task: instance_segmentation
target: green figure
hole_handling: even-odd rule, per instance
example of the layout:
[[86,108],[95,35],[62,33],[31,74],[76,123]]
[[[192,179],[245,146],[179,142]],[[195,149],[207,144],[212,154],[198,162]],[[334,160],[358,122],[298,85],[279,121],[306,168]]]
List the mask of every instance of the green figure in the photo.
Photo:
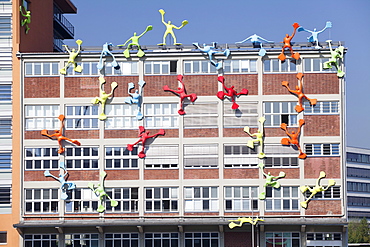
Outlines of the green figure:
[[[20,12],[23,17],[24,17],[26,18],[21,21],[21,26],[26,26],[26,30],[25,31],[27,35],[30,29],[28,25],[29,24],[31,23],[31,12],[27,10],[25,6],[22,6],[20,6]],[[23,14],[22,8],[23,7],[24,11],[24,12]]]
[[81,50],[81,44],[83,43],[82,40],[77,40],[76,43],[78,46],[78,50],[76,51],[73,47],[72,51],[69,50],[67,45],[63,45],[68,53],[69,53],[69,58],[67,63],[65,67],[59,70],[60,74],[64,74],[65,75],[68,68],[71,64],[74,66],[74,71],[81,73],[82,72],[82,68],[81,66],[76,64],[75,59],[78,55]]
[[100,173],[100,177],[102,178],[102,184],[98,183],[96,188],[94,188],[94,184],[90,182],[88,185],[88,189],[89,187],[99,198],[99,203],[97,211],[101,213],[102,212],[104,212],[106,208],[104,207],[103,202],[104,197],[107,197],[110,201],[112,207],[116,207],[118,204],[118,202],[114,200],[105,192],[104,185],[104,180],[106,176],[107,175],[105,171],[104,171]]
[[180,29],[184,27],[184,26],[188,24],[188,21],[183,19],[182,24],[180,27],[176,27],[175,25],[171,24],[171,20],[170,22],[169,20],[167,24],[164,20],[164,16],[165,12],[163,9],[160,9],[159,11],[162,17],[162,23],[166,26],[166,30],[163,37],[163,43],[157,44],[160,45],[166,45],[166,41],[165,40],[168,34],[171,34],[174,40],[174,45],[181,45],[181,43],[177,43],[176,37],[173,31],[174,27],[176,29]]
[[253,134],[250,133],[250,127],[246,126],[245,128],[244,126],[244,132],[245,132],[253,138],[254,137],[256,138],[252,140],[248,140],[247,145],[249,148],[254,149],[254,143],[255,143],[259,144],[260,148],[258,149],[260,149],[258,153],[258,158],[261,159],[265,158],[266,156],[264,152],[264,122],[267,120],[263,117],[260,117],[258,121],[259,121],[260,125],[257,132]]
[[[235,227],[243,227],[241,226],[245,223],[249,223],[253,225],[256,225],[258,221],[264,221],[264,220],[257,217],[254,219],[250,217],[246,218],[247,217],[240,217],[236,220],[228,220],[232,222],[229,223],[229,228],[232,229]],[[240,223],[237,223],[238,222]]]
[[340,46],[334,50],[332,48],[331,44],[331,40],[327,40],[326,42],[328,42],[330,50],[331,56],[331,57],[329,60],[329,61],[323,63],[323,68],[326,69],[331,69],[333,64],[336,67],[337,71],[337,76],[339,77],[343,77],[345,74],[345,72],[344,72],[340,69],[339,62],[340,59],[343,59],[344,53],[344,47],[342,46]]
[[337,183],[332,179],[331,178],[328,182],[328,185],[325,189],[324,187],[320,185],[320,180],[326,177],[326,173],[323,171],[321,171],[320,174],[319,178],[317,180],[316,185],[312,188],[311,188],[308,186],[301,186],[300,189],[301,192],[304,193],[307,191],[308,191],[312,194],[307,198],[307,200],[300,203],[301,206],[306,209],[308,205],[308,202],[319,192],[325,191],[329,189],[330,187],[335,185]]
[[91,101],[92,104],[97,104],[101,103],[102,107],[102,112],[99,116],[99,120],[103,120],[107,119],[107,117],[105,113],[105,106],[108,99],[113,95],[114,91],[117,87],[118,86],[117,82],[112,82],[111,85],[111,93],[106,93],[103,89],[105,82],[106,82],[103,76],[100,76],[99,78],[100,86],[100,90],[99,97],[94,97],[96,98]]
[[[265,185],[264,184],[265,191],[267,186],[270,186],[277,189],[280,188],[281,185],[280,184],[277,180],[286,176],[285,172],[281,171],[278,176],[272,176],[269,171],[267,174],[264,171],[264,164],[260,163],[258,166],[261,170],[263,174],[266,178]],[[263,200],[266,198],[266,192],[261,192],[258,199]]]
[[153,28],[150,24],[143,33],[138,36],[137,36],[135,31],[134,34],[131,38],[130,38],[123,44],[117,46],[124,46],[130,41],[132,42],[127,46],[125,51],[123,53],[126,58],[128,58],[130,57],[130,53],[129,50],[131,46],[137,46],[138,51],[137,54],[138,57],[143,57],[145,54],[142,50],[139,44],[139,39],[147,32],[153,29]]

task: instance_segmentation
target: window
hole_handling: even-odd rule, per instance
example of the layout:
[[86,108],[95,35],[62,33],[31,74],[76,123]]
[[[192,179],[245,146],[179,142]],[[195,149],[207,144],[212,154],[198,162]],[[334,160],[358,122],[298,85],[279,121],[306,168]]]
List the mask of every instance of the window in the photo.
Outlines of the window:
[[58,129],[59,131],[60,126],[60,122],[58,118],[60,114],[60,112],[59,105],[27,105],[26,107],[25,105],[26,117],[26,130],[41,130],[45,129],[52,130]]
[[[369,207],[370,207],[370,198],[364,197],[356,197],[348,196],[348,205],[351,206]],[[362,213],[364,213],[363,211]]]
[[357,177],[370,178],[369,169],[365,169],[357,168],[347,167],[347,176],[350,177]]
[[303,104],[304,110],[305,108],[304,113],[305,115],[322,114],[339,114],[339,102],[337,101],[331,101],[333,102],[328,101],[324,101],[316,102],[318,103],[314,106],[311,106],[309,102],[308,101],[304,101]]
[[59,62],[45,62],[41,63],[40,62],[36,63],[25,63],[25,77],[34,76],[59,76]]
[[144,73],[148,75],[156,75],[156,74],[160,75],[171,74],[177,73],[177,61],[148,61],[144,62]]
[[224,116],[224,127],[240,128],[240,126],[257,126],[258,124],[258,116],[257,111],[258,103],[256,102],[238,102],[239,106],[238,110],[233,110],[231,107],[232,103],[227,101],[224,101],[224,110],[223,108]]
[[0,170],[2,170],[11,169],[12,165],[12,153],[10,152],[0,152]]
[[122,247],[120,246],[129,247],[138,247],[139,245],[139,234],[137,233],[106,233],[104,239],[105,237],[105,247]]
[[0,84],[0,102],[11,101],[12,99],[12,85],[10,84]]
[[297,72],[296,61],[297,60],[291,59],[287,59],[283,62],[278,59],[268,59],[263,61],[264,68],[264,72]]
[[116,207],[111,207],[110,202],[108,198],[106,198],[105,204],[106,208],[106,212],[138,212],[138,188],[107,188],[106,191],[109,196],[113,199],[119,203]]
[[224,164],[225,168],[240,168],[257,167],[259,160],[257,156],[255,155],[257,154],[256,150],[252,149],[251,149],[244,144],[242,145],[225,145],[224,148]]
[[0,186],[0,206],[10,206],[11,204],[11,189],[10,185],[8,186]]
[[264,102],[263,104],[264,116],[266,119],[264,126],[267,127],[280,127],[281,123],[285,123],[289,126],[297,126],[298,121],[297,118],[297,113],[294,109],[297,103],[295,102]]
[[146,151],[146,157],[144,161],[145,163],[145,168],[149,169],[150,168],[159,169],[178,168],[178,156],[179,150],[178,145],[151,145]]
[[128,104],[117,105],[107,104],[106,107],[106,114],[108,117],[106,121],[105,122],[106,129],[137,129],[138,127],[138,122],[136,117],[138,109],[138,106],[135,104],[130,105]]
[[184,147],[184,167],[187,168],[217,168],[218,166],[218,145],[216,144],[207,144],[193,145],[189,145],[185,144]]
[[75,147],[73,148],[66,148],[66,167],[69,169],[98,169],[98,162],[99,158],[98,154],[99,152],[99,148],[97,147],[85,147],[83,148]]
[[193,60],[195,61],[184,61],[184,66],[185,74],[213,74],[217,72],[215,66],[214,66],[207,60],[203,60],[199,61]]
[[256,59],[254,60],[224,60],[224,71],[226,74],[229,73],[252,73],[257,72],[257,68],[256,63],[257,65],[257,61]]
[[266,157],[265,163],[265,167],[297,167],[298,165],[298,158],[296,157]]
[[234,211],[238,212],[245,211],[258,210],[258,188],[256,187],[242,187],[236,186],[238,187],[225,187],[225,211]]
[[138,168],[138,155],[137,157],[138,151],[137,153],[138,148],[134,147],[132,152],[131,152],[125,147],[106,147],[105,150],[105,168],[108,169],[127,169]]
[[178,188],[172,187],[167,187],[161,188],[158,187],[154,188],[145,188],[145,211],[148,212],[174,212],[178,211]]
[[179,233],[175,232],[177,233],[145,233],[145,245],[143,246],[148,247],[176,247],[180,246],[179,243]]
[[26,148],[25,151],[25,164],[26,170],[36,170],[41,169],[39,170],[52,169],[58,169],[59,167],[58,162],[59,164],[58,148]]
[[82,67],[82,71],[81,73],[74,71],[74,69],[73,65],[71,65],[68,67],[66,76],[87,76],[89,75],[94,76],[98,76],[99,74],[97,67],[98,63],[98,62],[79,62],[76,64]]
[[87,106],[67,106],[66,124],[66,128],[69,129],[98,129],[98,105],[89,105]]
[[184,128],[188,129],[193,128],[217,128],[218,126],[218,113],[217,108],[218,104],[217,102],[207,103],[192,104],[188,102],[183,104],[186,112],[184,116]]
[[217,211],[219,210],[219,206],[218,189],[217,187],[185,187],[185,211],[188,212]]
[[11,27],[12,19],[11,17],[1,16],[0,19],[0,37],[2,38],[11,37],[12,35],[12,29]]
[[283,242],[285,246],[300,247],[300,233],[296,232],[266,232],[266,246],[271,247],[281,247]]
[[327,156],[325,155],[332,156],[336,156],[340,154],[339,145],[340,144],[305,144],[305,151],[307,155],[318,156]]
[[112,64],[106,63],[105,66],[105,75],[137,75],[138,73],[138,62],[118,62],[118,64],[120,67],[120,69],[119,70],[113,69],[115,68],[110,65]]
[[12,130],[12,120],[10,119],[6,119],[6,118],[4,119],[0,119],[0,139],[3,138],[11,138]]
[[38,246],[57,247],[58,245],[58,236],[55,234],[25,234],[24,237],[24,247],[34,247]]
[[204,232],[200,233],[201,232],[190,233],[186,232],[184,235],[185,239],[185,247],[196,247],[200,246],[205,247],[216,247],[220,246],[219,243],[219,233],[215,232],[212,232],[208,233]]
[[98,202],[99,198],[95,195],[91,189],[76,189],[72,190],[67,190],[68,199],[65,202],[65,208],[66,213],[72,213],[87,212],[91,213],[92,212],[96,212],[97,214]]
[[177,104],[167,103],[163,103],[165,104],[144,104],[145,110],[145,117],[144,119],[146,128],[178,128],[178,119]]
[[87,246],[96,247],[94,246],[98,247],[99,245],[99,234],[65,234],[65,244],[66,246],[75,247]]
[[25,213],[58,213],[58,211],[59,189],[26,189],[25,192]]
[[352,161],[361,163],[365,163],[369,164],[370,162],[370,155],[365,154],[361,154],[355,153],[347,152],[347,161]]
[[285,168],[290,167],[295,168],[293,167],[298,167],[298,158],[296,154],[296,150],[293,149],[289,146],[279,145],[269,144],[265,144],[265,148],[264,149],[265,153],[268,153],[269,155],[265,160],[265,167],[275,167],[273,168],[283,167]]
[[308,232],[307,235],[307,247],[341,247],[342,245],[342,235],[340,232],[336,233],[312,233]]
[[7,232],[5,231],[1,231],[0,234],[0,244],[6,244],[7,242]]
[[328,58],[305,58],[303,59],[304,65],[304,72],[336,72],[335,68],[329,69],[323,69],[323,63],[328,61],[330,59]]
[[299,204],[298,187],[281,187],[278,189],[271,187],[266,187],[266,211],[286,211],[299,210]]
[[[328,190],[320,192],[317,193],[313,198],[313,199],[316,198],[333,199],[340,199],[340,187],[338,186],[331,186]],[[305,193],[305,197],[306,199],[312,194],[308,191],[306,191]],[[325,186],[324,184],[323,186]],[[366,187],[365,188],[366,190]]]

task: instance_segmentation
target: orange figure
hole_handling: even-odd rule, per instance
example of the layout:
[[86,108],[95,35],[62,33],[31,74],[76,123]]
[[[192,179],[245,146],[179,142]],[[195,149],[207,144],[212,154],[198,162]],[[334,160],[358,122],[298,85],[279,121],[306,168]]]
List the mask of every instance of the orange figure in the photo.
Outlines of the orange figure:
[[61,122],[60,130],[54,130],[55,133],[50,135],[49,135],[47,130],[45,129],[41,131],[41,134],[50,138],[55,137],[56,137],[57,141],[58,141],[59,147],[58,153],[60,154],[64,153],[65,149],[62,144],[62,141],[65,140],[70,142],[74,144],[79,146],[81,145],[79,141],[70,139],[64,136],[63,135],[64,124],[65,116],[61,114],[58,118]]
[[241,95],[246,95],[248,94],[248,90],[244,88],[242,89],[240,93],[236,93],[238,92],[235,90],[234,91],[234,86],[232,86],[229,88],[226,87],[224,83],[225,80],[223,76],[218,76],[218,81],[222,83],[223,87],[226,92],[226,93],[222,91],[219,91],[216,96],[223,101],[225,96],[229,96],[230,97],[233,104],[232,105],[232,109],[235,110],[239,108],[239,106],[236,102],[236,97],[240,96]]
[[297,133],[294,132],[296,131],[292,131],[291,134],[287,131],[287,125],[286,123],[282,123],[280,127],[281,127],[281,129],[285,130],[286,134],[290,137],[288,138],[282,138],[281,140],[281,144],[284,145],[291,145],[291,144],[295,145],[298,149],[300,153],[298,157],[301,159],[305,159],[307,155],[304,153],[303,152],[299,144],[299,137],[301,130],[302,127],[305,123],[304,119],[300,119],[299,122],[299,127]]
[[138,154],[139,158],[143,158],[147,156],[146,155],[144,151],[145,149],[145,143],[147,139],[151,138],[155,138],[159,135],[165,135],[165,131],[162,129],[160,129],[158,133],[151,136],[149,136],[149,131],[145,131],[145,129],[143,126],[139,126],[139,133],[138,137],[140,138],[138,141],[133,144],[129,144],[127,145],[127,149],[130,151],[132,151],[134,146],[140,142],[142,143],[142,151],[138,152],[140,153]]
[[288,90],[291,93],[297,95],[299,105],[296,105],[295,110],[299,113],[303,111],[304,110],[303,105],[303,98],[307,99],[313,107],[317,103],[317,99],[309,99],[303,92],[303,84],[302,79],[304,75],[302,74],[304,73],[298,73],[297,76],[296,76],[299,81],[299,83],[296,87],[296,90],[291,90],[287,81],[283,81],[281,86],[285,86]]
[[289,48],[292,57],[297,60],[300,58],[300,54],[298,52],[294,53],[292,48],[291,41],[294,36],[299,25],[300,24],[296,23],[293,24],[294,30],[291,36],[290,37],[287,33],[286,36],[284,38],[283,42],[280,43],[283,43],[282,52],[278,57],[281,61],[285,61],[286,57],[284,53],[285,49],[288,48]]

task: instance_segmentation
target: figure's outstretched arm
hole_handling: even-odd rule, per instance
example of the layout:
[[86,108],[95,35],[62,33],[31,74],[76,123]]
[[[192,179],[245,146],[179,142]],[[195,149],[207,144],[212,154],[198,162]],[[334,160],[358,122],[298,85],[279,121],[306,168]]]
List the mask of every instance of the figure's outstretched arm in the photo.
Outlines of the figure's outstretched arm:
[[293,26],[294,29],[292,34],[290,38],[291,40],[293,38],[296,33],[297,29],[299,28],[299,24],[298,23],[294,23]]
[[184,27],[184,26],[188,24],[188,21],[187,20],[183,20],[182,23],[183,24],[179,27],[174,26],[176,25],[172,25],[172,27],[176,29],[180,29]]
[[298,27],[297,30],[299,32],[304,31],[312,34],[312,31],[304,28],[305,27]]
[[20,11],[21,15],[25,17],[27,15],[23,14],[22,6],[20,6]]
[[239,42],[234,42],[237,44],[239,43],[243,43],[251,39],[253,35],[251,36],[250,36],[243,40]]
[[152,28],[152,25],[148,25],[150,26],[147,26],[146,30],[141,34],[138,36],[140,38],[141,37],[147,32],[151,30],[152,30],[153,26]]
[[275,41],[270,41],[263,38],[259,36],[258,35],[258,39],[262,41],[264,41],[268,43],[272,43]]
[[64,46],[66,51],[69,53],[70,53],[70,51],[67,45],[62,45]]
[[167,24],[164,20],[164,17],[165,11],[162,9],[159,10],[159,11],[161,15],[161,20],[164,25],[168,25]]
[[326,24],[326,26],[321,30],[316,33],[320,33],[324,31],[328,28],[331,28],[332,26],[332,25],[331,21],[327,21]]

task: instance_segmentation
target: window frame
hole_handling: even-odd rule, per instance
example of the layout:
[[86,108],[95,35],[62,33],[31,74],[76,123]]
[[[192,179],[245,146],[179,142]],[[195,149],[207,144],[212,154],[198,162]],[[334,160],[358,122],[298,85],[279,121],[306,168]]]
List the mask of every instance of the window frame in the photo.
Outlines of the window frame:
[[151,247],[164,246],[163,244],[167,244],[165,246],[172,247],[176,247],[180,246],[180,234],[177,232],[145,232],[144,235],[144,246],[147,247]]
[[[223,159],[224,169],[230,169],[251,168],[257,168],[258,163],[259,165],[259,160],[257,156],[257,149],[252,149],[248,147],[244,144],[224,144],[223,147]],[[230,151],[226,149],[230,148]]]
[[[264,127],[270,128],[271,127],[278,127],[280,128],[281,123],[285,123],[290,127],[297,127],[298,125],[298,114],[294,109],[297,103],[298,102],[286,101],[282,102],[278,101],[264,101],[263,104],[263,114],[266,119],[265,124],[264,122]],[[268,108],[267,109],[267,104],[270,104],[270,112],[267,112]],[[279,120],[274,118],[274,116],[280,116]],[[276,105],[274,103],[278,104],[278,109],[274,109]],[[285,120],[289,120],[287,124]],[[284,106],[285,102],[288,105]],[[273,111],[278,110],[278,113]],[[283,109],[286,108],[286,111]],[[278,123],[275,122],[278,121]]]
[[[264,74],[273,73],[297,73],[298,71],[297,67],[296,60],[292,58],[288,58],[284,61],[279,60],[281,59],[275,58],[271,58],[273,59],[263,59],[263,72]],[[267,67],[267,61],[269,61],[269,67]],[[278,67],[277,71],[276,69],[276,64]]]
[[[220,236],[218,232],[185,232],[184,234],[184,238],[185,246],[191,245],[189,246],[195,246],[195,244],[203,244],[200,246],[205,247],[209,247],[220,246]],[[208,244],[206,245],[205,241],[203,240],[209,240]]]
[[[66,105],[65,107],[66,113],[65,115],[66,119],[65,126],[66,130],[98,130],[99,128],[99,106],[94,104],[95,105]],[[78,111],[78,108],[80,108],[82,114],[80,116],[77,111]],[[89,126],[85,127],[85,119],[87,123],[88,121],[88,125]],[[76,125],[76,121],[81,121],[81,123]],[[88,114],[82,113],[82,112],[86,112],[86,109]],[[72,110],[72,115],[71,113]]]
[[[105,153],[104,166],[106,170],[125,169],[123,170],[132,169],[139,169],[138,162],[139,159],[137,155],[138,155],[138,147],[133,147],[133,151],[128,151],[127,147],[107,146],[104,147]],[[109,160],[111,160],[111,167],[108,167]],[[108,149],[111,149],[111,154],[109,155],[108,153]],[[128,166],[125,166],[125,162],[127,164],[128,161]]]
[[[59,77],[60,75],[59,76],[60,63],[56,61],[57,62],[25,62],[24,69],[24,77]],[[39,66],[40,73],[36,72],[36,69]],[[49,67],[49,72],[44,72],[47,67]]]
[[[58,188],[46,188],[48,189],[40,188],[26,188],[25,190],[24,201],[24,214],[58,214],[59,212],[60,204],[60,192]],[[36,193],[38,190],[40,194],[40,198],[36,198]],[[40,211],[36,211],[36,205],[39,205]],[[31,209],[32,210],[28,210],[28,206],[26,205],[30,205]],[[50,207],[45,209],[43,208],[48,205]],[[48,194],[48,198],[44,198],[46,194]],[[27,197],[31,196],[31,198]],[[47,193],[45,193],[46,190]]]
[[206,144],[183,144],[183,163],[184,169],[218,169],[219,165],[219,147],[217,143],[210,143]]
[[[144,190],[145,194],[144,199],[145,207],[144,211],[147,213],[170,213],[179,212],[179,188],[177,187],[145,187]],[[168,196],[164,195],[167,194],[166,189],[168,189]],[[165,202],[165,201],[168,201],[168,208]],[[148,193],[150,193],[150,197],[149,195]]]
[[[289,238],[290,242],[290,245],[288,246],[295,246],[297,245],[293,245],[292,241],[294,240],[298,240],[295,242],[298,243],[300,247],[301,245],[300,241],[301,242],[300,238],[301,236],[300,232],[265,232],[265,243],[267,243],[271,244],[272,247],[276,247],[280,246],[281,241],[277,243],[279,243],[279,245],[277,245],[276,246],[275,241],[272,243],[268,241],[269,240],[267,239],[272,237],[273,240],[275,240],[275,238],[280,238],[280,239],[285,238]],[[281,234],[281,237],[279,236],[274,236],[277,234]],[[299,235],[297,236],[292,236],[294,235]],[[286,235],[290,234],[289,235],[289,236]],[[270,236],[271,234],[271,237],[268,237]]]
[[[112,207],[110,203],[110,199],[106,197],[105,200],[105,206],[106,208],[105,213],[138,213],[139,203],[139,188],[137,187],[117,187],[113,188],[107,188],[105,189],[107,194],[114,200],[118,202],[118,204],[116,207]],[[128,210],[124,210],[124,204],[127,204],[128,202],[129,208]],[[128,195],[128,198],[122,198],[126,196],[124,195]],[[119,194],[119,196],[116,195]]]
[[184,187],[184,212],[218,212],[220,207],[219,204],[219,196],[218,198],[219,192],[218,193],[219,187],[213,186],[196,186],[194,187]]
[[258,125],[258,102],[254,101],[246,102],[238,101],[239,107],[237,110],[233,110],[231,106],[232,106],[233,103],[228,101],[224,101],[223,106],[223,120],[222,118],[224,128],[240,128],[240,126],[246,126],[257,127]]
[[108,241],[111,241],[111,246],[114,246],[113,243],[116,243],[114,242],[119,241],[121,245],[118,246],[124,246],[123,242],[129,246],[139,246],[139,233],[128,233],[124,232],[126,233],[104,233],[104,246],[108,246],[109,245]]
[[[53,130],[58,129],[59,131],[60,126],[60,122],[57,117],[61,114],[60,106],[56,104],[49,104],[47,105],[25,105],[25,130],[28,131],[41,130],[46,129]],[[34,126],[33,128],[28,125],[32,125],[31,124]]]
[[[265,211],[267,212],[286,211],[297,211],[297,213],[300,209],[299,200],[300,199],[298,191],[299,188],[296,186],[282,186],[279,188],[274,188],[270,186],[266,187]],[[289,208],[286,208],[286,205],[283,203],[287,201],[289,201]],[[289,191],[289,195],[284,195],[284,190],[286,193],[286,187]]]
[[137,119],[138,105],[136,104],[107,104],[106,107],[105,112],[108,118],[106,119],[105,124],[105,129],[109,130],[116,129],[137,129],[139,125]]
[[[178,169],[179,167],[179,145],[173,144],[175,145],[150,145],[150,147],[146,147],[145,149],[146,157],[144,160],[144,169]],[[151,165],[150,161],[152,161]]]
[[[179,124],[178,105],[177,103],[147,103],[145,104],[144,105],[144,125],[145,125],[147,129],[158,129],[162,128],[173,129],[177,129],[179,128]],[[156,119],[158,119],[159,123],[156,122]],[[165,112],[168,108],[169,112]],[[167,122],[171,124],[168,125]],[[156,111],[160,111],[161,112],[156,112]]]
[[[340,156],[341,151],[340,148],[340,144],[338,143],[305,143],[304,145],[305,153],[309,156]],[[329,146],[329,151],[328,149]]]
[[[329,61],[329,58],[317,57],[306,57],[308,58],[303,58],[303,66],[302,66],[304,74],[305,73],[335,73],[337,72],[335,68],[334,67],[329,69],[324,69],[323,67],[323,63]],[[320,66],[315,65],[315,61],[318,61],[318,65]],[[319,69],[316,69],[317,68]]]
[[[340,107],[339,101],[319,101],[315,106],[311,106],[309,101],[304,101],[303,103],[304,111],[304,115],[339,115],[340,109],[339,111]],[[326,111],[327,107],[329,107],[329,111]],[[328,104],[328,106],[325,106],[325,104]]]
[[[99,197],[95,195],[95,194],[91,189],[87,188],[78,188],[71,190],[67,190],[66,192],[68,196],[67,200],[65,200],[65,214],[94,213],[100,213],[98,212],[97,212]],[[80,197],[81,198],[76,198],[76,197]],[[67,208],[69,207],[70,209]]]
[[[38,170],[55,170],[59,169],[59,159],[58,148],[46,147],[41,147],[37,148],[31,147],[25,147],[24,163],[25,171]],[[32,156],[29,156],[29,152],[30,154]]]
[[43,242],[47,241],[49,242],[49,246],[53,247],[57,247],[58,239],[59,235],[57,234],[25,234],[23,240],[24,246],[26,246],[26,242],[31,242],[33,247],[35,242],[39,242],[40,243],[40,247]]
[[218,102],[205,102],[193,104],[189,101],[184,102],[184,107],[187,113],[183,117],[183,121],[184,129],[199,129],[218,128],[218,116],[219,118],[218,109]]
[[[258,187],[256,186],[225,186],[224,189],[225,212],[251,212],[255,210],[258,211]],[[232,204],[230,208],[228,205],[228,200]],[[231,194],[229,197],[228,194],[228,190],[231,190]],[[244,205],[244,201],[248,202],[248,206]],[[240,207],[236,207],[236,203],[240,203]],[[247,194],[244,194],[245,190],[247,190]],[[237,192],[237,189],[239,189],[239,192]]]

